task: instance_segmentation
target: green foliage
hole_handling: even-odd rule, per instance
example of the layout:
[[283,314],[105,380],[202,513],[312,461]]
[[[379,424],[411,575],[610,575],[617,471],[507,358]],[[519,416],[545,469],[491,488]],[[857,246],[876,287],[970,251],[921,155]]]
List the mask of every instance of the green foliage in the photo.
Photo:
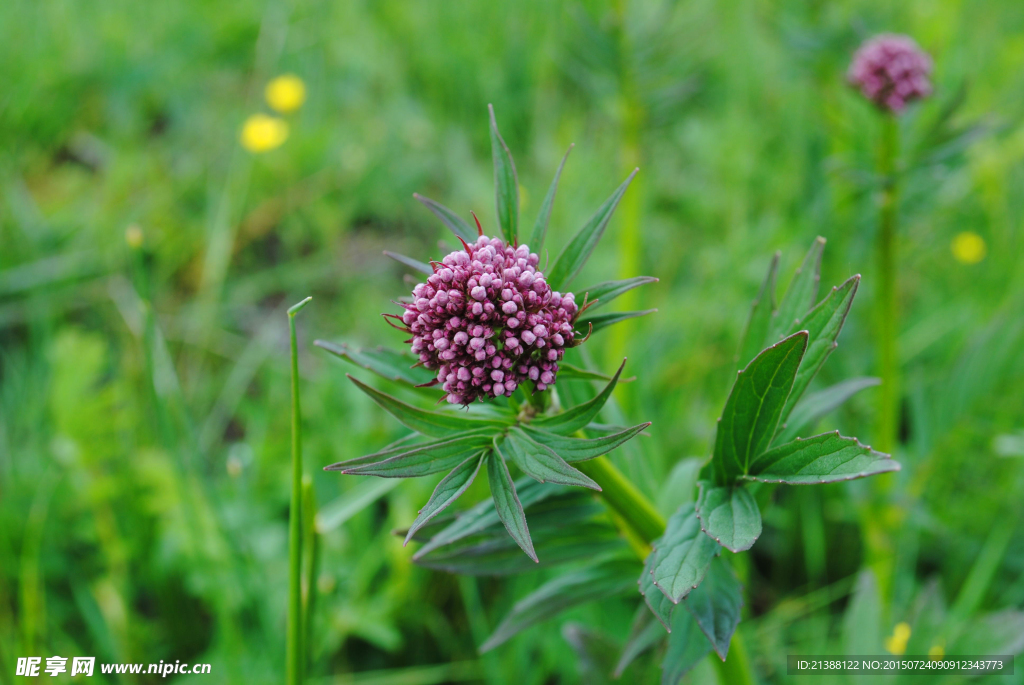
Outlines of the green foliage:
[[494,171],[497,216],[501,234],[507,244],[518,244],[519,196],[519,183],[511,153],[501,136],[498,129],[493,106],[489,105],[490,125],[490,133]]
[[714,486],[702,480],[696,507],[696,512],[702,531],[724,547],[735,553],[750,549],[762,532],[762,524],[761,515],[756,502],[750,492],[741,486]]

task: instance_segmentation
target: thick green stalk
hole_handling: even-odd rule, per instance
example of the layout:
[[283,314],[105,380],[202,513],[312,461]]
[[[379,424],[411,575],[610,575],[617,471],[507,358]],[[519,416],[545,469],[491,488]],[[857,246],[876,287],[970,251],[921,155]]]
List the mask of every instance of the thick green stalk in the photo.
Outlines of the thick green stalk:
[[667,523],[654,506],[605,456],[576,464],[577,468],[589,476],[601,486],[602,490],[600,494],[609,506],[628,527],[630,532],[648,546],[655,539],[662,535]]
[[308,297],[288,310],[291,358],[292,416],[292,486],[289,519],[289,585],[286,636],[286,684],[291,685],[300,685],[303,679],[304,651],[302,647],[302,635],[303,631],[301,585],[302,557],[302,484],[301,425],[297,340],[294,317],[312,298]]
[[882,183],[880,201],[879,228],[877,238],[877,279],[876,312],[878,331],[879,376],[882,380],[878,416],[878,430],[874,440],[877,450],[891,454],[896,445],[899,414],[899,378],[896,345],[898,310],[896,274],[896,241],[898,225],[898,186],[896,170],[896,161],[898,153],[898,122],[894,116],[884,116],[879,154],[879,173]]

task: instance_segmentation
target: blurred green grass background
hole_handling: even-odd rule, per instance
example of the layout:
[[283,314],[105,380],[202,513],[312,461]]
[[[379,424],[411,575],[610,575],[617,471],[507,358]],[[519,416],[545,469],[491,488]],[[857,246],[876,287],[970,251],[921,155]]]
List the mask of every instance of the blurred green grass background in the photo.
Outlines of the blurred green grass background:
[[[891,591],[850,601],[864,559],[860,515],[871,495],[865,483],[779,491],[747,571],[745,641],[764,682],[785,682],[785,653],[840,653],[851,635],[884,637],[928,606],[946,604],[959,622],[986,621],[1019,652],[1022,622],[991,613],[1024,607],[1024,354],[1024,122],[1024,6],[1016,0],[913,2],[615,1],[482,3],[268,1],[145,3],[10,0],[0,5],[0,679],[11,683],[19,655],[94,655],[102,662],[209,661],[218,682],[279,683],[283,675],[289,451],[286,307],[309,294],[315,299],[299,320],[307,466],[320,504],[336,515],[322,538],[309,674],[340,683],[602,683],[586,646],[623,643],[635,600],[581,608],[479,659],[474,648],[516,600],[546,577],[544,570],[514,578],[459,578],[414,567],[392,529],[407,526],[435,483],[368,481],[321,472],[320,466],[366,453],[402,435],[398,426],[344,379],[345,369],[310,344],[315,337],[366,345],[401,343],[378,315],[410,288],[383,249],[436,260],[451,235],[411,197],[417,191],[495,226],[486,105],[492,102],[519,169],[524,215],[534,216],[564,149],[574,142],[552,218],[551,245],[560,246],[635,165],[642,171],[578,284],[645,273],[662,279],[615,306],[660,310],[587,344],[591,357],[608,372],[625,355],[638,379],[617,394],[629,418],[655,422],[639,450],[615,456],[618,466],[668,511],[679,502],[695,461],[707,455],[746,312],[775,249],[789,274],[815,235],[827,237],[822,286],[864,273],[862,293],[820,384],[875,373],[872,312],[876,116],[843,81],[850,55],[863,38],[880,31],[907,32],[935,57],[935,96],[903,118],[899,347],[905,379],[899,474],[885,504],[896,568]],[[282,147],[256,156],[238,145],[245,118],[269,110],[262,96],[267,81],[285,72],[302,77],[309,93]],[[832,422],[871,443],[875,389],[858,396]],[[977,265],[954,260],[950,241],[965,230],[983,237],[988,253]],[[657,662],[640,660],[625,680],[657,683]],[[142,231],[141,248],[125,241],[132,226]],[[714,682],[710,669],[697,670],[692,682]]]

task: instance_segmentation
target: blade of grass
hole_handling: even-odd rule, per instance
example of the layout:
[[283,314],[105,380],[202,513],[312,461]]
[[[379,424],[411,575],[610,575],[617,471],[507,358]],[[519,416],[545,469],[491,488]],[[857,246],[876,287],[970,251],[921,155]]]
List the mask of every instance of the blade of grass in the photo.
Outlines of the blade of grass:
[[302,494],[301,420],[297,340],[295,321],[296,314],[312,300],[310,296],[287,310],[289,328],[291,363],[292,419],[292,485],[289,518],[289,582],[286,639],[286,684],[291,685],[300,685],[303,679],[304,651],[302,642],[302,609],[301,582],[302,560]]

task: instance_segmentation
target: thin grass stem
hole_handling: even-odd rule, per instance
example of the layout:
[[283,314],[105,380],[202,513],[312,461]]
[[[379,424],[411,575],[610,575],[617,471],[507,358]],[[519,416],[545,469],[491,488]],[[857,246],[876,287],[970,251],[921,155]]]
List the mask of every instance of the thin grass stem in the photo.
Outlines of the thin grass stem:
[[299,390],[298,355],[295,316],[312,298],[308,297],[287,310],[290,339],[292,402],[292,485],[289,518],[289,585],[286,636],[286,684],[291,685],[301,685],[303,678],[304,662],[301,582],[302,560],[302,484],[301,417]]

